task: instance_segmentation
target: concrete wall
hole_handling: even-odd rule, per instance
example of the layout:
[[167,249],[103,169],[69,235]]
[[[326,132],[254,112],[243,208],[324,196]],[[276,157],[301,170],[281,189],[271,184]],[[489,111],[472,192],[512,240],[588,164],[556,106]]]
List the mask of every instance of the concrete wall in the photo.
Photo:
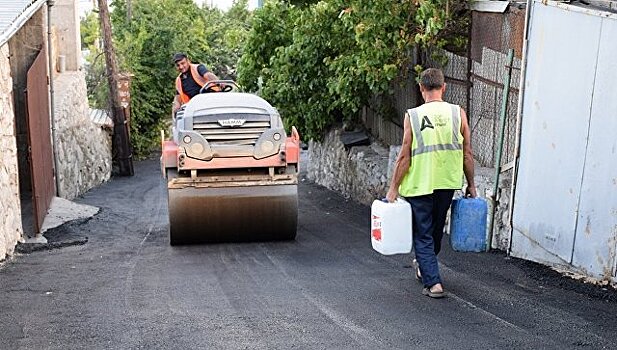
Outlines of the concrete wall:
[[54,71],[57,71],[58,55],[63,55],[66,59],[66,71],[75,71],[79,69],[81,62],[81,50],[80,25],[78,9],[78,0],[56,0],[54,5],[51,10],[51,22],[54,29],[54,46],[55,50],[54,55]]
[[0,48],[0,261],[4,260],[7,255],[11,255],[18,239],[21,237],[22,231],[17,158],[17,150],[15,134],[13,107],[13,84],[9,59],[9,45],[5,45]]
[[[341,130],[336,129],[329,132],[322,142],[309,141],[309,163],[307,169],[307,177],[318,184],[342,194],[346,197],[369,206],[375,199],[384,198],[390,183],[391,174],[400,146],[391,146],[387,147],[374,142],[369,146],[359,146],[346,150],[340,140]],[[509,219],[507,210],[509,202],[509,190],[511,179],[509,174],[502,174],[500,179],[501,197],[496,212],[492,247],[503,250],[507,250],[510,238]],[[494,169],[477,166],[475,179],[479,196],[487,198],[493,193]]]
[[61,73],[57,75],[54,82],[55,98],[55,105],[56,135],[57,141],[59,193],[61,197],[69,199],[75,198],[83,193],[109,179],[111,174],[111,139],[109,133],[90,120],[85,77],[81,71]]

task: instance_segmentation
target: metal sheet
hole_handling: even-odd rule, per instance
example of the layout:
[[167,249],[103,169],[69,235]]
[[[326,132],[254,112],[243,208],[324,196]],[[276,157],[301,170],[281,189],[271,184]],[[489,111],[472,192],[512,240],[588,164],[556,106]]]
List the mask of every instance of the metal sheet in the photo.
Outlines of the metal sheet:
[[617,141],[613,132],[617,129],[617,87],[615,83],[617,79],[617,46],[614,41],[617,36],[617,19],[602,19],[602,26],[593,93],[589,139],[586,157],[586,162],[581,193],[581,197],[573,260],[573,265],[582,269],[593,275],[607,279],[614,276],[617,250],[617,172]]
[[46,3],[46,0],[0,0],[0,46],[5,44],[31,17],[39,9]]
[[572,256],[581,183],[583,172],[595,71],[596,56],[598,52],[600,31],[600,21],[598,17],[568,11],[534,2],[532,13],[523,112],[520,158],[513,216],[514,230],[512,244],[512,255],[537,261],[558,264],[570,264]]
[[27,74],[27,91],[28,133],[30,156],[31,176],[35,222],[35,232],[39,233],[55,192],[52,149],[50,131],[50,121],[49,106],[46,50],[44,48],[38,55]]

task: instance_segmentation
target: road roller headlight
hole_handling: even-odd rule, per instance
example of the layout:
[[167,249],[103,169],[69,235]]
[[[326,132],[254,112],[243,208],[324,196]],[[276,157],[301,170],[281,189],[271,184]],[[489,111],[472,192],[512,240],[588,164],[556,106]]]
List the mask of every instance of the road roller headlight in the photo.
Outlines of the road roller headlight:
[[271,153],[274,148],[274,143],[271,141],[267,140],[263,142],[262,142],[260,146],[262,152],[267,153]]
[[280,128],[274,128],[266,131],[260,136],[255,145],[253,157],[257,159],[262,159],[271,156],[275,155],[278,153],[282,146],[283,141],[282,140],[285,134],[284,129]]
[[191,153],[196,154],[201,154],[204,150],[204,146],[200,143],[195,143],[190,146],[191,152]]
[[188,157],[196,159],[205,160],[211,160],[213,156],[212,151],[209,144],[199,133],[192,131],[183,131],[180,136],[181,141],[182,139],[181,145],[185,152]]

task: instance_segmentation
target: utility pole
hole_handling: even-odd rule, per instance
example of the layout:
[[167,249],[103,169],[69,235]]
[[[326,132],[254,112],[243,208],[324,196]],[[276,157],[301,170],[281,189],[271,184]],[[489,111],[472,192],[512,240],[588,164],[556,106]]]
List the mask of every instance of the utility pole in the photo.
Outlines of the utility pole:
[[127,0],[126,6],[127,8],[127,22],[130,23],[132,18],[132,0]]
[[114,124],[112,140],[112,159],[115,167],[117,167],[117,175],[124,176],[133,176],[134,172],[132,158],[132,149],[128,135],[127,125],[125,114],[120,102],[120,98],[118,92],[118,71],[112,39],[112,35],[110,19],[107,0],[98,0],[99,14],[100,21],[103,40],[103,45],[106,61],[106,70],[110,92],[110,99],[112,118]]

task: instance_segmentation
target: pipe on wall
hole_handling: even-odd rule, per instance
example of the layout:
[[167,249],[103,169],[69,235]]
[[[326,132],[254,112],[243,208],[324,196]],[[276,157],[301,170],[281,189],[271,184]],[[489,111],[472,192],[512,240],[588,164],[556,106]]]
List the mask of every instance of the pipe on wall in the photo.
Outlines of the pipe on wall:
[[51,9],[55,4],[55,0],[47,0],[47,51],[48,55],[49,77],[50,107],[50,119],[52,142],[52,146],[54,166],[54,175],[56,190],[56,194],[59,198],[61,195],[58,169],[58,153],[57,149],[58,145],[58,141],[56,131],[54,89],[53,53],[52,50],[52,36],[51,13]]
[[526,9],[524,29],[524,33],[523,48],[521,60],[521,72],[519,86],[519,98],[517,108],[516,125],[513,169],[511,190],[510,191],[510,199],[508,211],[508,217],[510,228],[510,234],[508,246],[507,255],[511,255],[513,234],[514,230],[513,219],[514,203],[515,199],[516,185],[518,174],[518,166],[520,154],[521,125],[523,114],[523,107],[525,92],[526,73],[528,49],[530,18],[534,0],[526,0]]

